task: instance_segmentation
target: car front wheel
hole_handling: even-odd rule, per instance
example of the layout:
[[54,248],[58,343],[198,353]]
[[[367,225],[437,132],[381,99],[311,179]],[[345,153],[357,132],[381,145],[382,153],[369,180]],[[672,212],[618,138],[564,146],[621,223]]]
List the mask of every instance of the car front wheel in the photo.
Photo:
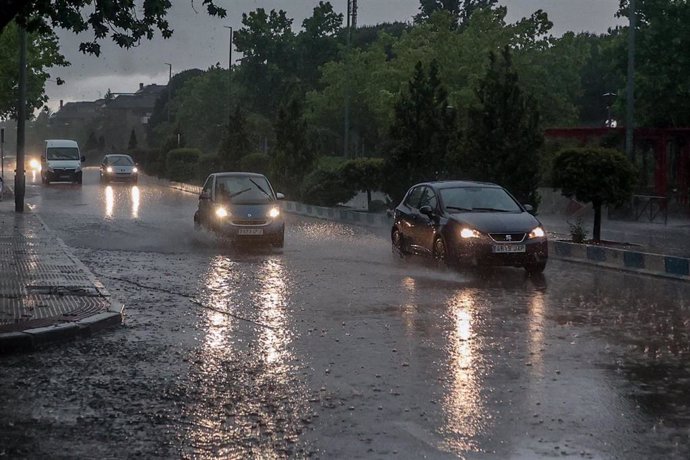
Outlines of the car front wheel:
[[444,240],[439,236],[434,240],[433,251],[433,255],[434,259],[439,266],[445,267],[449,265],[448,254],[446,246]]
[[391,235],[391,239],[393,252],[402,257],[408,254],[404,246],[404,238],[401,231],[395,227]]

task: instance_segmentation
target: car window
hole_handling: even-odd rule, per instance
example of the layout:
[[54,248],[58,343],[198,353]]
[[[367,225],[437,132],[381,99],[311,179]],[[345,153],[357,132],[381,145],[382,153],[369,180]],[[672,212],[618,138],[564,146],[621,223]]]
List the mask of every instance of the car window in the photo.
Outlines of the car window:
[[49,147],[47,150],[47,160],[79,160],[79,149],[72,147]]
[[206,193],[209,195],[210,195],[212,191],[213,177],[214,176],[209,176],[206,181],[203,187],[202,192],[202,193]]
[[419,204],[419,208],[428,205],[433,209],[437,209],[437,198],[432,188],[428,187],[424,187],[420,199]]
[[413,208],[417,208],[418,207],[422,192],[422,187],[416,187],[409,193],[408,194],[406,201],[405,199],[405,204],[409,207]]
[[116,156],[114,157],[110,157],[110,164],[117,166],[130,166],[134,165],[134,163],[132,159],[128,156]]
[[272,189],[266,178],[261,176],[217,176],[215,186],[216,200],[238,204],[247,204],[268,202],[274,200]]
[[485,211],[512,212],[522,212],[522,210],[515,200],[502,188],[492,187],[454,187],[442,189],[440,192],[444,208],[451,212],[472,211],[480,212]]

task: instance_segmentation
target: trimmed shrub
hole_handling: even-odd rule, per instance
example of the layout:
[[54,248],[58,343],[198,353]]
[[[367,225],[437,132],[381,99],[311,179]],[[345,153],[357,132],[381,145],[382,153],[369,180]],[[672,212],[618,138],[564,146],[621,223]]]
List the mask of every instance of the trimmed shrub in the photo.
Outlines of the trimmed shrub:
[[166,160],[166,168],[167,178],[173,181],[185,182],[186,181],[195,180],[198,176],[199,160],[201,153],[198,149],[184,148],[169,150]]
[[348,201],[355,196],[357,191],[353,185],[343,180],[342,176],[339,172],[318,168],[305,177],[302,186],[301,194],[305,203],[321,206],[334,206],[340,203]]
[[268,155],[260,152],[256,152],[244,156],[240,161],[240,167],[241,171],[258,173],[266,175],[269,175],[272,161],[271,157]]

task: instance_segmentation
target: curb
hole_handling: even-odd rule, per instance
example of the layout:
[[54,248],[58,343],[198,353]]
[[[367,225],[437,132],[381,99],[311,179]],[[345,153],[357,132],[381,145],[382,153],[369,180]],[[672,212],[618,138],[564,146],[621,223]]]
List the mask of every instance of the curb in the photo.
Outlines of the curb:
[[45,231],[53,236],[66,254],[79,269],[83,271],[101,296],[109,300],[111,307],[107,310],[81,319],[77,321],[67,321],[44,327],[33,328],[5,333],[0,333],[0,355],[12,352],[27,351],[32,351],[48,344],[67,341],[77,338],[87,336],[104,329],[122,324],[124,312],[124,305],[115,302],[103,285],[83,263],[74,255],[66,244],[49,228],[38,214],[33,214],[39,221]]
[[[686,258],[660,254],[648,253],[630,249],[622,249],[560,241],[549,240],[549,250],[550,258],[570,262],[579,263],[651,276],[684,281],[690,281],[690,259]],[[283,201],[283,208],[285,212],[297,215],[369,227],[382,228],[390,227],[393,219],[386,214],[374,214],[363,211],[308,205],[303,203],[291,201]],[[202,187],[186,184],[171,182],[170,187],[192,193],[200,193]]]

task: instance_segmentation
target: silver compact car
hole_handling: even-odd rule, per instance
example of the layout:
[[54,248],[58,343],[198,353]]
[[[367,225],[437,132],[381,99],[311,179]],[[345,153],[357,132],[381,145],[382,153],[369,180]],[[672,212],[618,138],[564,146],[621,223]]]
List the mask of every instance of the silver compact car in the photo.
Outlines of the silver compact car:
[[281,208],[277,202],[285,197],[280,193],[275,193],[268,179],[260,174],[240,172],[212,173],[207,179],[200,195],[198,209],[194,216],[195,229],[205,228],[235,242],[258,243],[266,243],[278,248],[284,247],[284,232],[285,226]]
[[103,159],[100,166],[100,179],[102,183],[107,183],[115,181],[123,181],[137,183],[138,181],[138,169],[134,161],[129,155],[123,154],[107,154]]

